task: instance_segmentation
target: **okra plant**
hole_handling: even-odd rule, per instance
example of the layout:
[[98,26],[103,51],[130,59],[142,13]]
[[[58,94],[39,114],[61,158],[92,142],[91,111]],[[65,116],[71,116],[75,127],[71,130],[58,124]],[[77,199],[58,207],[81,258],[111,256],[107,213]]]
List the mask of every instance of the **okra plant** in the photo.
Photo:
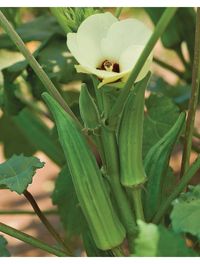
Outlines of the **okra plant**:
[[[7,189],[25,197],[44,226],[55,241],[53,245],[0,222],[0,256],[10,256],[4,233],[56,256],[77,256],[77,249],[72,242],[75,238],[81,242],[81,250],[88,256],[200,256],[200,191],[199,178],[200,160],[198,143],[200,132],[194,122],[199,100],[200,70],[200,8],[144,8],[139,10],[144,15],[137,19],[137,8],[64,8],[36,9],[34,21],[22,23],[24,8],[2,8],[0,12],[0,67],[1,71],[0,88],[0,140],[6,160],[0,164],[0,189]],[[37,150],[43,151],[60,169],[60,173],[55,179],[54,189],[50,198],[57,209],[54,213],[59,217],[63,230],[60,234],[56,225],[52,225],[45,211],[41,211],[40,206],[28,189],[37,170],[46,166],[35,154]],[[158,55],[155,47],[160,39],[161,49],[171,51],[182,66],[182,70]],[[176,175],[171,162],[177,151],[181,157],[181,164]],[[155,64],[166,70],[164,78],[160,77],[151,68]],[[26,44],[32,41],[38,41],[34,53],[30,52]],[[168,71],[176,76],[176,81],[172,85],[168,79]],[[11,214],[20,214],[24,212],[12,209]],[[191,163],[190,156],[196,154],[196,159]],[[74,83],[78,85],[78,89],[72,89]],[[18,55],[19,59],[13,57],[14,53]],[[4,210],[0,214],[10,214]],[[50,129],[49,123],[54,124]]]

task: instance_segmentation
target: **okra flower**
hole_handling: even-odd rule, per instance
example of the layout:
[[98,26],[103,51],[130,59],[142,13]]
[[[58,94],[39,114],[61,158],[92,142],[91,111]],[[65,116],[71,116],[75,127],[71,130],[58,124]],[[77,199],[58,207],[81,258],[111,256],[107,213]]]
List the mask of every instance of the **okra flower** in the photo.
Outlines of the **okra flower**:
[[[152,33],[148,27],[140,21],[135,19],[127,19],[120,21],[110,13],[106,11],[106,13],[92,15],[82,22],[82,23],[78,29],[77,33],[67,33],[67,44],[69,49],[80,65],[75,65],[77,72],[92,74],[96,75],[101,81],[99,87],[105,84],[120,81],[126,81],[131,71],[134,67],[137,61]],[[136,81],[143,79],[149,70],[152,59],[152,53],[147,60],[138,76]]]

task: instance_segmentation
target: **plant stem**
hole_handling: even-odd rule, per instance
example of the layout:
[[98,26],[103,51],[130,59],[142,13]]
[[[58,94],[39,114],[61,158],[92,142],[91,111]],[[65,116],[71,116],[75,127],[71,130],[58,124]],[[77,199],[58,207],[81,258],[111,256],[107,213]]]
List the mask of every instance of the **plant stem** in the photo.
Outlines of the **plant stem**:
[[131,191],[133,201],[134,205],[134,207],[137,221],[139,219],[143,221],[145,221],[144,216],[143,208],[142,204],[141,193],[141,188],[139,187],[137,188],[133,188]]
[[[122,186],[120,182],[119,161],[117,145],[116,136],[115,131],[111,130],[107,127],[102,125],[100,132],[101,134],[101,139],[102,149],[104,153],[104,162],[105,162],[104,166],[106,170],[106,174],[109,176],[110,184],[120,217],[121,220],[124,225],[127,232],[127,237],[129,245],[129,248],[131,252],[133,251],[135,234],[136,234],[137,230],[135,219],[129,202],[126,195],[125,191]],[[93,79],[94,90],[96,97],[97,104],[100,114],[104,113],[106,118],[110,108],[110,103],[109,99],[102,89],[97,89],[98,82]]]
[[[36,215],[35,211],[23,210],[0,210],[0,215]],[[57,215],[58,213],[58,211],[56,210],[47,210],[42,212],[44,213],[42,214],[47,215]]]
[[109,121],[108,119],[109,124],[116,124],[118,120],[118,117],[122,110],[125,102],[132,86],[136,79],[144,64],[146,60],[149,56],[153,49],[159,38],[165,30],[170,22],[172,17],[173,17],[177,9],[178,8],[166,8],[155,29],[147,44],[144,49],[137,62],[135,66],[131,72],[129,77],[122,91],[116,101],[109,115]]
[[124,257],[125,255],[123,253],[122,249],[118,247],[119,248],[116,248],[112,249],[113,255],[116,257]]
[[31,194],[31,193],[26,190],[23,194],[30,203],[35,212],[38,216],[47,229],[58,243],[62,245],[68,255],[72,256],[72,252],[71,251],[65,243],[57,232],[42,212],[37,204],[35,200]]
[[182,177],[187,170],[189,166],[190,156],[192,144],[192,140],[194,128],[195,115],[197,107],[198,101],[199,90],[200,82],[200,8],[197,8],[196,28],[195,37],[195,41],[194,58],[192,76],[192,91],[190,100],[189,104],[189,108],[188,115],[186,123],[186,128],[184,142],[183,154],[181,167],[181,171],[180,176]]
[[66,255],[66,253],[54,247],[50,246],[42,241],[31,236],[13,228],[4,224],[0,222],[0,231],[19,240],[29,244],[37,248],[39,248],[54,255],[61,257],[65,257]]
[[115,13],[115,17],[119,18],[121,14],[123,7],[118,7],[117,9],[116,7]]
[[185,80],[184,76],[184,72],[182,72],[178,70],[174,67],[173,66],[168,64],[163,61],[162,61],[159,59],[155,57],[154,56],[153,61],[162,67],[172,72],[178,76],[180,78]]
[[106,164],[106,173],[108,174],[110,181],[111,188],[117,205],[121,220],[124,225],[127,232],[127,236],[129,244],[130,250],[131,252],[133,249],[133,241],[135,237],[136,231],[136,224],[133,212],[132,213],[131,207],[128,200],[124,190],[120,183],[119,167],[119,163],[117,147],[115,132],[110,131],[105,128],[102,128],[102,140],[104,149]]
[[186,61],[184,57],[180,46],[179,46],[177,50],[176,51],[181,61],[185,68],[186,71],[190,66],[188,62]]
[[163,203],[160,207],[157,213],[154,217],[153,219],[153,223],[158,224],[162,219],[165,214],[169,208],[172,202],[185,188],[197,171],[200,167],[200,156],[198,156],[198,157],[196,160],[186,172],[181,179],[178,185],[171,194]]
[[0,23],[2,27],[12,40],[20,51],[24,56],[34,71],[45,87],[48,92],[58,101],[65,111],[73,117],[79,125],[80,127],[80,123],[76,117],[58,91],[51,80],[49,78],[40,65],[33,56],[27,48],[21,38],[17,33],[9,22],[1,11],[0,12]]

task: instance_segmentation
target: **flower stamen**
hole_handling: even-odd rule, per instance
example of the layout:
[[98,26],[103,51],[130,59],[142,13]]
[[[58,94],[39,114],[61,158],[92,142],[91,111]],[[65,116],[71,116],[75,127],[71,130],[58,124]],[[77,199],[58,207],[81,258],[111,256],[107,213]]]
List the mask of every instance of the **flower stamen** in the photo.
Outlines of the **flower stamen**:
[[115,72],[119,73],[119,64],[117,63],[112,62],[108,60],[104,60],[106,61],[103,61],[100,67],[96,69],[105,70],[109,72]]

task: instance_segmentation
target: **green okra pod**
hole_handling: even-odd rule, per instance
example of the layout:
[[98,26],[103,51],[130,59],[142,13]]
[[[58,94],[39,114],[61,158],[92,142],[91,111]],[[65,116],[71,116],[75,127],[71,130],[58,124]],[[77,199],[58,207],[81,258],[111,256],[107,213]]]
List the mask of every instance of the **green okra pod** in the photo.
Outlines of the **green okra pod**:
[[86,140],[74,121],[47,92],[42,95],[42,96],[47,104],[55,120],[58,132],[60,142],[62,147],[71,173],[76,192],[82,211],[85,216],[92,235],[97,247],[103,250],[106,250],[114,248],[120,245],[123,241],[125,237],[125,230],[119,220],[117,215],[114,210],[102,176],[95,159],[89,148]]
[[146,156],[144,162],[145,169],[148,177],[148,179],[144,194],[144,200],[145,214],[147,221],[151,220],[151,219],[158,209],[162,199],[162,183],[163,185],[165,175],[168,170],[169,162],[171,153],[173,148],[179,137],[184,126],[185,120],[185,113],[181,113],[179,117],[175,123],[170,130],[166,133],[164,137],[157,142],[149,151]]
[[144,107],[144,97],[145,89],[149,80],[150,74],[149,74],[140,82],[139,82],[131,92],[125,104],[120,124],[118,135],[118,139],[120,160],[120,172],[121,182],[123,186],[130,187],[136,187],[142,184],[146,181],[146,176],[145,171],[143,166],[142,155],[142,147],[143,129]]

